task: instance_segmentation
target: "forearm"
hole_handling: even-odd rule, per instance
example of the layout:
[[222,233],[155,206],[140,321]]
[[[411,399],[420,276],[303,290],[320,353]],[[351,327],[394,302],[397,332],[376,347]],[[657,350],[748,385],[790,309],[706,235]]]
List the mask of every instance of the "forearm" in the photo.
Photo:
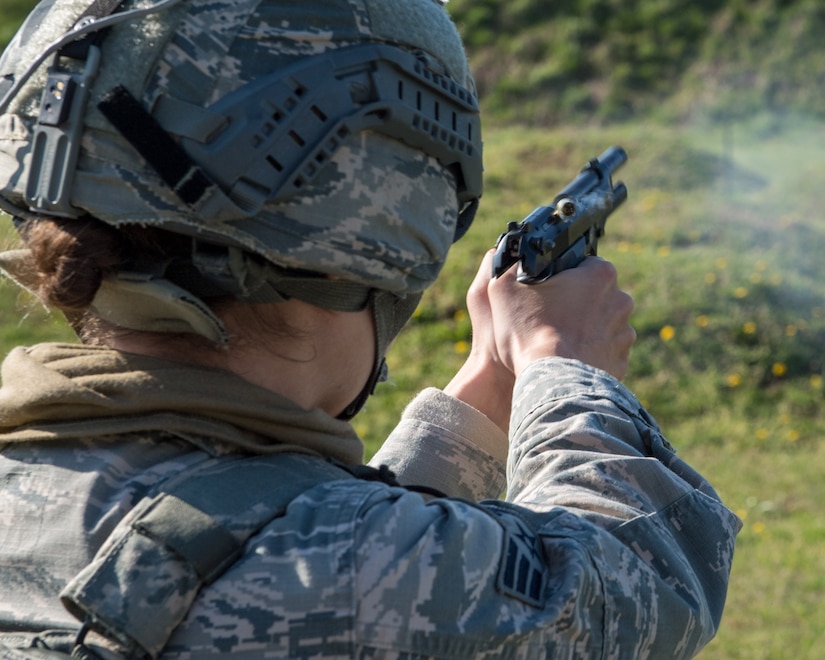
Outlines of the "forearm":
[[[547,503],[547,498],[570,486],[589,489],[603,497],[639,512],[654,510],[686,492],[696,489],[716,499],[716,494],[708,482],[679,458],[653,418],[649,415],[631,392],[608,374],[575,360],[549,358],[534,363],[518,378],[513,397],[513,419],[510,430],[511,444],[508,467],[508,484],[511,498]],[[593,482],[600,475],[604,477],[604,483]]]
[[628,390],[605,373],[575,361],[555,358],[535,362],[517,381],[514,393],[510,456],[508,466],[508,500],[535,511],[566,511],[605,531],[649,568],[650,577],[663,585],[674,584],[673,593],[684,603],[691,603],[714,631],[723,608],[732,559],[734,539],[742,523],[723,505],[708,481],[677,457],[657,425]]

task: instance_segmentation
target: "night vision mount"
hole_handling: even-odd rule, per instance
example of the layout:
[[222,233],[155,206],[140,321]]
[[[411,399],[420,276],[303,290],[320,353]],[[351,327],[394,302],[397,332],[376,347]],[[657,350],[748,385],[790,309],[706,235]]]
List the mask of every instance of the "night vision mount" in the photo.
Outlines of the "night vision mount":
[[481,135],[476,97],[444,74],[437,73],[433,63],[422,57],[392,46],[370,44],[332,50],[304,60],[236,90],[207,109],[223,122],[216,134],[201,142],[184,138],[182,144],[193,160],[207,165],[208,175],[242,208],[254,215],[265,202],[282,201],[299,194],[350,135],[367,129],[395,138],[434,157],[455,174],[459,201],[462,206],[480,197],[482,188]]

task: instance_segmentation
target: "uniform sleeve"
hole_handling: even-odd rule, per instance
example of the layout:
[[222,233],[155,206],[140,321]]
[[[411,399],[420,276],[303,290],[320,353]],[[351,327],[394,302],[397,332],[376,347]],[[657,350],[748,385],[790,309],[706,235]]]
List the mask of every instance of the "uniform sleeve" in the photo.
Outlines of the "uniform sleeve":
[[420,393],[405,410],[399,424],[370,462],[374,467],[383,464],[392,469],[401,484],[431,487],[450,496],[474,500],[498,497],[505,491],[505,464],[507,457],[507,437],[496,425],[476,409],[433,388],[428,388]]
[[532,364],[518,379],[515,391],[506,499],[477,503],[440,498],[424,505],[416,494],[406,494],[365,507],[355,543],[358,556],[356,573],[357,635],[366,648],[397,649],[434,657],[689,658],[699,652],[716,633],[725,600],[735,537],[742,523],[724,507],[709,484],[675,455],[654,421],[629,392],[609,375],[574,361],[552,358]]
[[[519,378],[515,387],[508,469],[508,501],[538,513],[564,511],[565,524],[541,525],[539,533],[550,542],[566,526],[573,527],[602,577],[607,610],[616,613],[609,625],[618,642],[636,640],[638,652],[668,652],[668,646],[699,649],[716,633],[723,610],[732,561],[734,541],[742,522],[723,505],[710,483],[678,457],[655,422],[626,388],[605,373],[572,360],[552,358],[533,363]],[[628,614],[635,626],[626,626]]]

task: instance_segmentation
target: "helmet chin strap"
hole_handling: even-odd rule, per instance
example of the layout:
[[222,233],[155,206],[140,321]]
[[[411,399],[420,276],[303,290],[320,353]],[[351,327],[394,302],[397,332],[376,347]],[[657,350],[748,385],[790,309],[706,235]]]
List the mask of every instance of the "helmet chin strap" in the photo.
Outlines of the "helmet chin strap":
[[372,311],[375,327],[376,351],[372,373],[358,396],[337,417],[347,422],[353,418],[363,407],[369,397],[373,394],[378,383],[386,380],[388,372],[385,355],[390,345],[412,315],[421,299],[422,293],[411,294],[401,297],[386,291],[372,290],[368,304]]

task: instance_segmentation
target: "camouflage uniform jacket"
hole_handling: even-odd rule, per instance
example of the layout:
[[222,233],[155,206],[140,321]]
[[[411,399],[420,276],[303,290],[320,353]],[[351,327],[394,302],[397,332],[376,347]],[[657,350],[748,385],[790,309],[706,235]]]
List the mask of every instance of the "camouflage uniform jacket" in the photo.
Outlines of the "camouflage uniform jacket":
[[[722,613],[738,521],[721,503],[707,482],[679,459],[635,398],[610,376],[571,360],[547,359],[531,365],[516,383],[507,469],[507,499],[493,499],[499,494],[504,466],[466,435],[469,429],[492,433],[488,422],[437,390],[424,391],[413,403],[375,460],[389,462],[403,483],[409,478],[446,489],[451,497],[427,499],[404,488],[352,479],[333,480],[308,490],[246,544],[242,556],[201,593],[161,654],[163,658],[231,657],[524,658],[677,658],[693,656],[715,634]],[[4,363],[0,411],[0,631],[37,631],[78,626],[57,600],[66,582],[87,564],[120,519],[160,481],[197,462],[239,451],[273,452],[285,448],[337,454],[339,459],[356,463],[358,448],[348,424],[302,410],[229,374],[80,346],[43,345],[13,351]]]

